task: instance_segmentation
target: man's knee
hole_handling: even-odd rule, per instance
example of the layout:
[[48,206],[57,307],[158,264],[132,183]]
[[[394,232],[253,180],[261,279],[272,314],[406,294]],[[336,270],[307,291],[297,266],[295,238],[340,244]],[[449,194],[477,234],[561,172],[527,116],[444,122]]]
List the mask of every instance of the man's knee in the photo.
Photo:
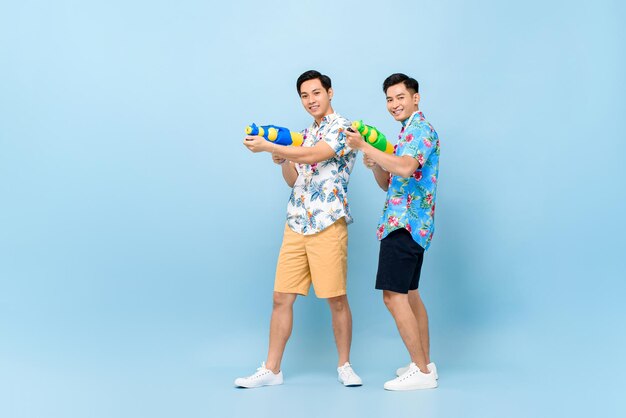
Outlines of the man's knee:
[[273,297],[273,308],[276,309],[290,308],[293,304],[296,298],[295,294],[276,292],[274,292]]
[[389,291],[383,291],[383,300],[388,309],[391,311],[395,310],[399,305],[406,302],[407,295]]
[[349,309],[348,301],[346,295],[342,295],[340,296],[329,298],[327,299],[329,304],[330,309],[334,312],[341,312],[345,310]]

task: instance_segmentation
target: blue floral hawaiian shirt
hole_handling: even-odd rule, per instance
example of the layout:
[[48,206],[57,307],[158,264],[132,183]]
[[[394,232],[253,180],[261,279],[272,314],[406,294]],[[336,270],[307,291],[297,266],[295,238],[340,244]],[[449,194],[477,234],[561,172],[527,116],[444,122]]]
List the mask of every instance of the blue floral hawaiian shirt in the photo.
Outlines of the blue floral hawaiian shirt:
[[400,156],[408,155],[418,160],[419,166],[411,177],[405,178],[390,174],[387,196],[382,216],[377,229],[377,236],[380,241],[395,229],[404,228],[410,232],[414,240],[426,250],[430,245],[434,232],[434,220],[440,146],[437,133],[426,119],[421,111],[417,111],[412,117],[403,122],[403,126],[399,136],[399,141],[395,147],[395,155]]
[[334,113],[324,117],[319,125],[315,122],[308,128],[303,131],[303,146],[312,147],[320,141],[325,141],[335,152],[335,156],[325,161],[313,165],[295,163],[298,176],[289,199],[287,211],[287,222],[292,231],[305,235],[314,234],[320,232],[344,216],[348,225],[353,222],[350,212],[347,197],[349,177],[354,165],[357,152],[347,146],[343,131],[350,126],[350,122],[339,114]]

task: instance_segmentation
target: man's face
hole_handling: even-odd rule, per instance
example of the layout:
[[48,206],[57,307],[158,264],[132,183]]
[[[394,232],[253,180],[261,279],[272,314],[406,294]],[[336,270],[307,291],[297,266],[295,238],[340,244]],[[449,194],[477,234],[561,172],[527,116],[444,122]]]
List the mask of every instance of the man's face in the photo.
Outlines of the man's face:
[[402,82],[389,87],[386,92],[387,108],[396,121],[403,121],[409,118],[414,112],[418,110],[418,106],[420,98],[419,94],[407,89],[404,83]]
[[328,91],[322,86],[320,79],[314,79],[303,82],[300,88],[300,95],[302,103],[306,111],[317,120],[319,120],[328,114],[332,113],[331,108],[330,101],[333,95],[333,91],[331,87]]

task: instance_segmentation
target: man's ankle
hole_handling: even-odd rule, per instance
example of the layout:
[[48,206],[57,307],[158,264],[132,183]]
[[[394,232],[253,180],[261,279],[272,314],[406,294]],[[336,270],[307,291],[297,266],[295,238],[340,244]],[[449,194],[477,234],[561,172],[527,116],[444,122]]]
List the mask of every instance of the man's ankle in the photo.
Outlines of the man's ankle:
[[425,374],[429,374],[430,372],[430,371],[427,366],[427,363],[420,363],[414,362],[420,371]]
[[278,374],[280,371],[280,365],[277,365],[270,362],[266,361],[266,366],[265,364],[266,369],[270,370],[271,371],[275,374]]

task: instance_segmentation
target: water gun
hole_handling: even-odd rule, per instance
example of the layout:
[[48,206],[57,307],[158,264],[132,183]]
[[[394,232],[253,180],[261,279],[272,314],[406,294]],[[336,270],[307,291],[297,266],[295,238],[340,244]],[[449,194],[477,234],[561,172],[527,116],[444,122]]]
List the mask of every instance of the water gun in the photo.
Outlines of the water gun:
[[281,145],[287,145],[300,146],[303,142],[303,137],[301,133],[297,132],[293,132],[286,128],[273,125],[258,126],[254,123],[246,127],[245,131],[247,135],[257,135],[262,137],[271,142]]
[[358,132],[362,135],[366,141],[376,148],[386,153],[393,154],[394,148],[392,144],[387,140],[385,135],[379,131],[375,127],[364,124],[362,120],[352,122],[351,128],[347,128]]

